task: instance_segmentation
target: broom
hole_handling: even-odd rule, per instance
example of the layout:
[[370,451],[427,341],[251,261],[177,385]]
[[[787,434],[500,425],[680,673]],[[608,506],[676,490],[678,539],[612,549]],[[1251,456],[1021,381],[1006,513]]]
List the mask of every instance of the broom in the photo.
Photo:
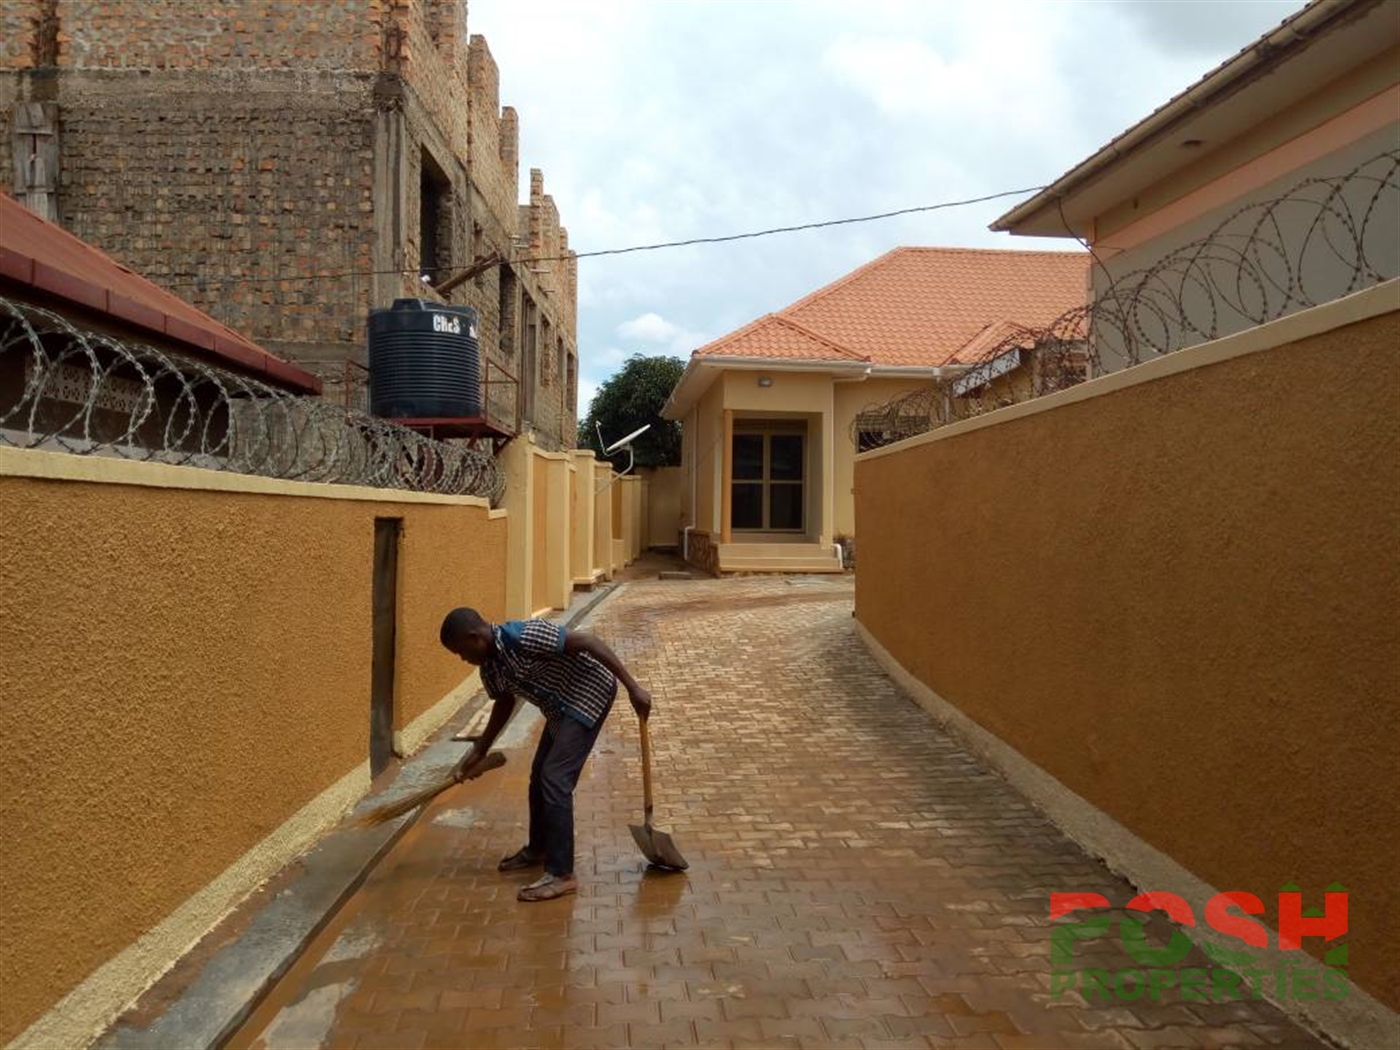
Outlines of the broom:
[[[428,802],[444,791],[461,782],[453,773],[449,773],[416,792],[378,807],[357,818],[355,823],[362,827],[374,827],[395,819],[414,810]],[[498,751],[492,751],[468,769],[462,779],[471,780],[490,770],[504,765],[506,761],[504,754]]]

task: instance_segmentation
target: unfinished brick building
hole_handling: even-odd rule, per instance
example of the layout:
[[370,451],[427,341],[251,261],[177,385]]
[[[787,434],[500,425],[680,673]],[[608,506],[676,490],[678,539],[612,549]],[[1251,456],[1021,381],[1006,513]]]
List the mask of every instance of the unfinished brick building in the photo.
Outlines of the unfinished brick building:
[[[472,306],[478,311],[489,412],[509,425],[518,413],[548,447],[573,445],[577,411],[576,262],[540,171],[530,170],[529,204],[519,205],[517,113],[498,104],[498,70],[483,37],[467,35],[467,0],[210,0],[8,0],[0,9],[0,104],[15,160],[0,166],[0,188],[270,349],[323,375],[329,397],[344,396],[341,376],[362,374],[344,361],[365,362],[365,314],[401,295],[423,296]],[[440,297],[419,279],[425,273],[437,282],[494,254],[517,262],[483,272]]]

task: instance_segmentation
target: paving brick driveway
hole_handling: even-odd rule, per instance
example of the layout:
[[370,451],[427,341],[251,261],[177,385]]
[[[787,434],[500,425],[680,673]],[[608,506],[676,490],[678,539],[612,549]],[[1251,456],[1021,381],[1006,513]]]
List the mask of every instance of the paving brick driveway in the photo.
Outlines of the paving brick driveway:
[[[626,827],[640,818],[639,758],[631,709],[620,701],[579,787],[580,896],[548,904],[518,905],[513,896],[524,877],[502,878],[495,861],[521,844],[532,730],[505,769],[441,797],[375,872],[240,1035],[234,1045],[365,1047],[651,1047],[655,1046],[1108,1047],[1319,1046],[1263,1002],[1183,1002],[1170,991],[1157,1003],[1050,994],[1048,905],[1050,891],[1099,891],[1121,905],[1135,892],[1076,847],[899,693],[862,649],[853,632],[849,580],[762,579],[634,583],[599,608],[589,626],[605,636],[657,695],[653,735],[659,774],[658,824],[671,830],[693,865],[685,876],[647,874]],[[1111,937],[1085,944],[1082,964],[1117,971],[1134,965]],[[1170,928],[1148,926],[1153,943],[1164,944]],[[1195,952],[1182,966],[1207,965]]]

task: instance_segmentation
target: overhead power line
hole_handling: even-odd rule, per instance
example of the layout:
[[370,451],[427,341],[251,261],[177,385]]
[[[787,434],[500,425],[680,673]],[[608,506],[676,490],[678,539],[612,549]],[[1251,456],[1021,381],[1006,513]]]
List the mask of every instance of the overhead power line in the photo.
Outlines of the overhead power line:
[[[498,257],[479,261],[472,266],[451,274],[433,286],[440,290],[453,288],[467,280],[498,266],[552,262],[611,256],[699,245],[724,243],[796,232],[877,221],[897,217],[973,205],[1012,196],[1019,196],[1038,192],[1045,186],[1008,190],[977,197],[917,206],[874,214],[828,220],[711,237],[701,237],[550,256],[533,256],[511,259]],[[306,275],[287,275],[266,277],[216,276],[166,283],[166,287],[198,287],[213,282],[256,284],[324,281],[364,277],[420,274],[428,271],[419,268],[353,271]],[[437,267],[431,271],[452,271],[452,267]]]
[[[1024,189],[1010,190],[980,197],[907,208],[883,213],[774,228],[751,232],[713,237],[706,237],[578,253],[577,258],[598,257],[704,244],[722,243],[786,233],[875,221],[901,216],[981,203],[1006,197],[1037,192],[1045,187],[1033,187]],[[523,260],[528,262],[555,261],[563,257]]]

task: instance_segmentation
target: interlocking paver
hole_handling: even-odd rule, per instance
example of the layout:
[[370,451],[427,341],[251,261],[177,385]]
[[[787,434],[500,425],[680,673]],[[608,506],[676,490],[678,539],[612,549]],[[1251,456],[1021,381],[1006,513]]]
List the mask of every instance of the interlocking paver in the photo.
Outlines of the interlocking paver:
[[[279,1030],[324,1046],[753,1047],[1208,1047],[1319,1044],[1262,1001],[1186,1002],[1167,990],[1159,1002],[1097,997],[1089,990],[1051,991],[1049,893],[1096,891],[1123,905],[1135,892],[1083,852],[904,697],[864,652],[853,631],[849,581],[761,579],[634,584],[600,608],[593,623],[655,694],[654,748],[660,825],[671,830],[693,866],[684,876],[648,873],[626,829],[641,809],[635,719],[620,702],[583,776],[578,793],[579,896],[535,906],[513,900],[519,877],[499,877],[494,861],[523,842],[530,740],[501,772],[457,788],[433,803],[232,1044],[280,1045]],[[1082,965],[1117,971],[1133,965],[1113,937],[1083,944]],[[1147,926],[1153,944],[1164,944],[1172,927],[1157,916]],[[1195,952],[1180,965],[1206,965]]]

